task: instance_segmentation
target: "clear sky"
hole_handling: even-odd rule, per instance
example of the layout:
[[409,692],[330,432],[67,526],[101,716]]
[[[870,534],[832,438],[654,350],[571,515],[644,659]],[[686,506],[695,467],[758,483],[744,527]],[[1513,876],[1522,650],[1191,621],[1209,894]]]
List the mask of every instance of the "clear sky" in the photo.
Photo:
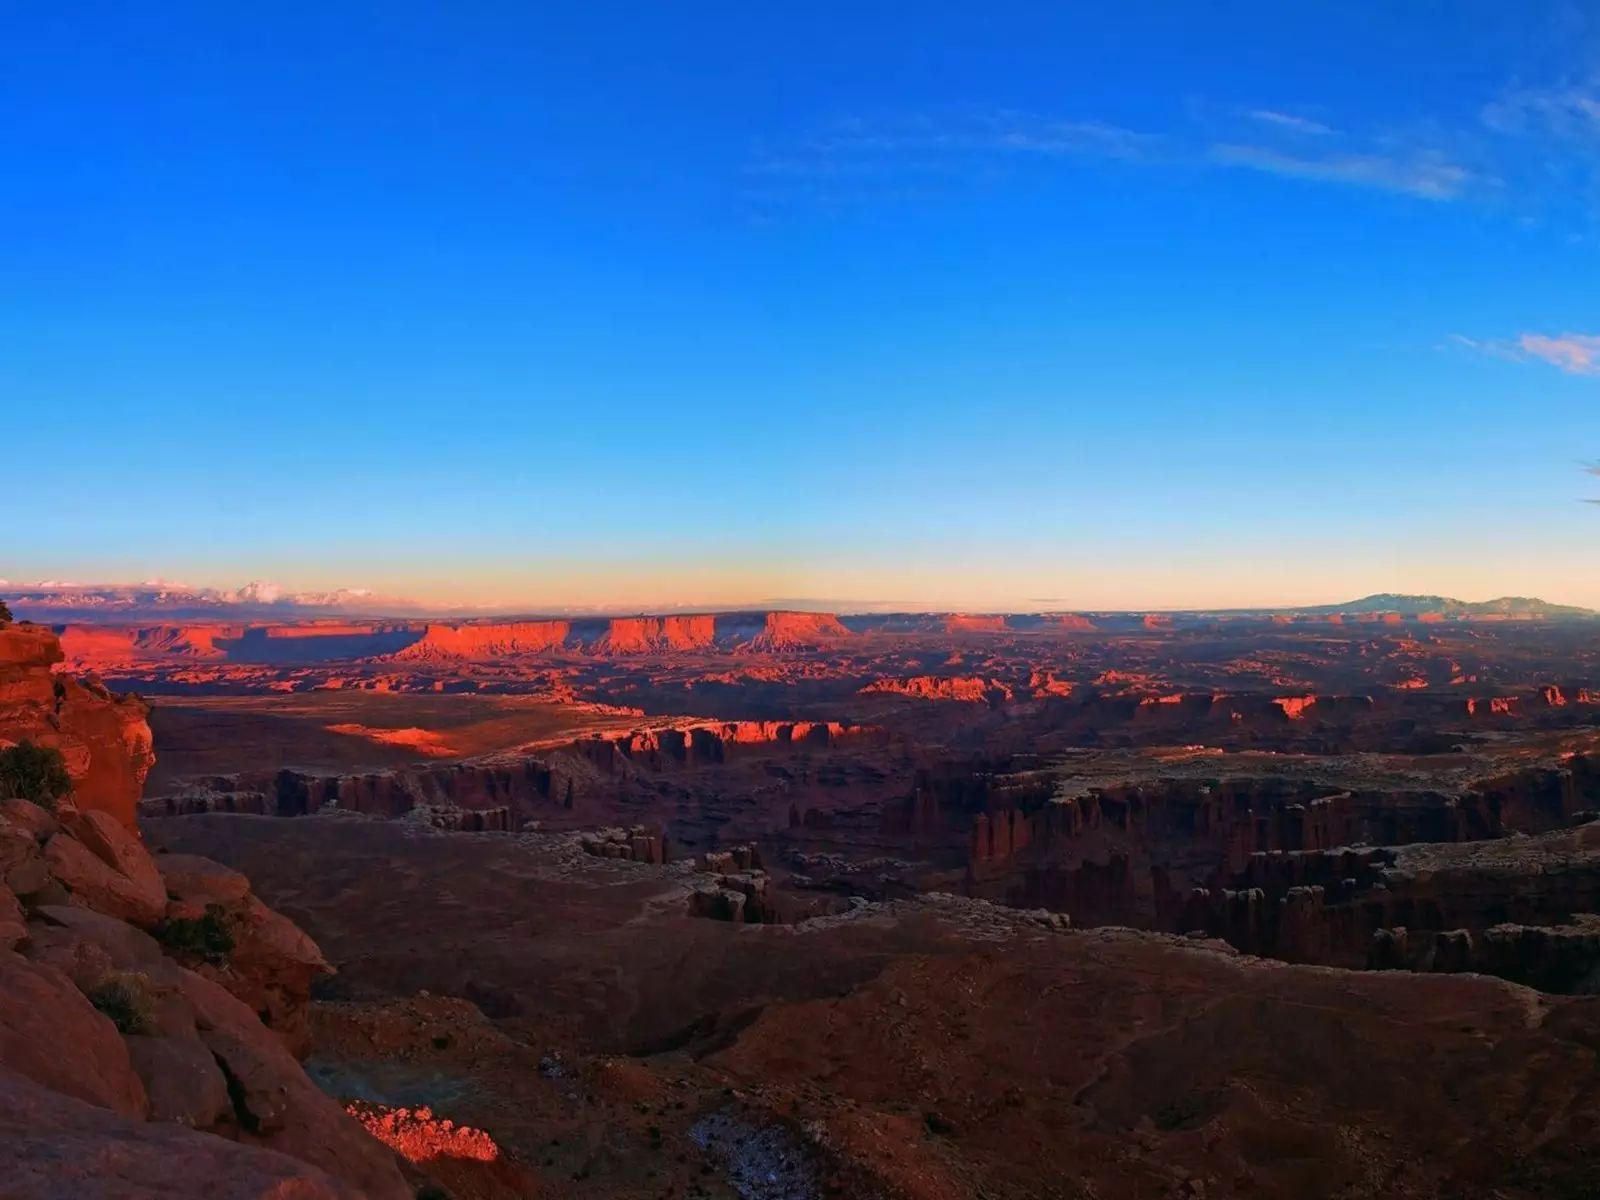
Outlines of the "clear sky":
[[1600,482],[1582,469],[1600,454],[1600,8],[1541,0],[1031,3],[490,3],[0,3],[0,429],[0,577],[371,587],[428,600],[501,604],[737,602],[772,597],[887,599],[955,606],[1141,607],[1334,601],[1377,590],[1530,595],[1600,606]]

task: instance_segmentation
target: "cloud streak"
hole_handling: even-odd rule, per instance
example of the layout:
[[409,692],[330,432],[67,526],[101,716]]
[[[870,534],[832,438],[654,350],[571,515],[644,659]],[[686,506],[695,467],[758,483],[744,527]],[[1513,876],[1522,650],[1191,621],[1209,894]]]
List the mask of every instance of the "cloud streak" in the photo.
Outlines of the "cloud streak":
[[1566,373],[1581,375],[1600,375],[1600,335],[1566,333],[1554,336],[1524,333],[1518,340],[1520,348],[1528,355],[1557,367]]
[[1209,153],[1215,163],[1295,178],[1379,189],[1437,201],[1457,199],[1477,178],[1474,172],[1435,153],[1423,152],[1414,155],[1350,154],[1308,155],[1291,153],[1258,145],[1224,143],[1211,146]]
[[1337,132],[1331,127],[1321,122],[1300,116],[1269,109],[1253,109],[1247,113],[1253,120],[1273,127],[1316,136],[1329,136]]
[[[1451,342],[1477,352],[1514,362],[1541,362],[1555,367],[1568,374],[1584,376],[1600,376],[1600,335],[1565,333],[1554,335],[1525,332],[1514,338],[1479,339],[1457,334],[1451,335]],[[1600,467],[1592,467],[1591,473],[1600,474]]]
[[[1265,107],[1208,114],[1171,134],[1151,133],[1096,119],[1053,116],[1003,109],[849,119],[789,146],[761,148],[746,166],[746,182],[768,196],[785,187],[798,191],[809,181],[836,195],[852,186],[887,196],[886,184],[898,179],[954,181],[1055,164],[1113,162],[1152,168],[1244,169],[1315,183],[1382,191],[1432,201],[1452,201],[1491,180],[1437,150],[1393,135],[1363,140],[1306,117]],[[1219,137],[1209,128],[1221,119],[1236,136]]]
[[1600,146],[1600,76],[1585,81],[1544,88],[1526,88],[1509,91],[1484,107],[1481,117],[1485,126],[1497,133],[1511,135],[1544,135],[1578,141],[1594,141]]
[[749,174],[788,176],[857,176],[905,171],[955,170],[981,160],[1082,158],[1134,160],[1150,155],[1160,139],[1102,121],[1054,119],[1005,109],[935,117],[914,115],[880,120],[851,119],[794,145],[776,151],[764,150],[746,167]]
[[[1319,109],[1269,103],[1221,104],[1194,98],[1158,132],[1125,126],[1095,113],[1052,114],[1002,109],[976,109],[857,118],[838,123],[800,141],[760,149],[747,161],[743,179],[751,194],[803,201],[825,194],[832,198],[882,200],[929,194],[931,190],[1054,168],[1090,169],[1095,163],[1148,169],[1246,171],[1320,186],[1389,193],[1432,203],[1477,203],[1530,225],[1565,227],[1574,239],[1592,238],[1600,227],[1600,70],[1585,70],[1467,98],[1460,114],[1355,127]],[[1525,352],[1537,358],[1545,352],[1536,345]]]

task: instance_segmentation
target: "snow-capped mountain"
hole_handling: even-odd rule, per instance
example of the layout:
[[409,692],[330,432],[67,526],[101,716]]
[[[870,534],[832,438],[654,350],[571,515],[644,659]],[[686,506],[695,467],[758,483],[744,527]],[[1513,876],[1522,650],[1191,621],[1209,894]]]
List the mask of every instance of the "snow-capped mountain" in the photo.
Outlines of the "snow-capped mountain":
[[412,601],[379,595],[368,589],[344,589],[316,592],[291,592],[267,581],[253,581],[235,589],[196,587],[160,580],[134,584],[83,584],[51,580],[33,584],[0,581],[0,594],[17,618],[44,622],[83,619],[97,620],[192,619],[198,618],[245,619],[354,615],[375,616],[423,613],[426,607]]

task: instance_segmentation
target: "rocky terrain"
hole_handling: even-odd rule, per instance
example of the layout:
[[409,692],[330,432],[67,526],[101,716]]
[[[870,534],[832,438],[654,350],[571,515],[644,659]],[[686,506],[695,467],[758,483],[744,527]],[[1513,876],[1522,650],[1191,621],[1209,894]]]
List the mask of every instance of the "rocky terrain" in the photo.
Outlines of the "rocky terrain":
[[41,744],[57,750],[70,771],[71,798],[0,798],[0,1115],[6,1196],[194,1196],[403,1197],[412,1193],[389,1153],[312,1083],[297,1061],[310,1046],[309,1004],[312,979],[332,970],[308,936],[255,897],[245,876],[206,859],[185,855],[152,856],[132,826],[133,804],[152,755],[143,706],[49,672],[61,653],[53,637],[35,627],[0,624],[0,651],[8,706],[0,716],[4,745]]
[[77,678],[52,671],[64,656],[58,639],[45,628],[11,623],[0,632],[0,732],[8,742],[27,740],[60,752],[72,778],[74,793],[82,804],[104,811],[129,828],[133,828],[137,803],[154,757],[146,706],[135,698],[114,696],[92,678]]
[[[1515,1200],[1600,1194],[1594,1161],[1600,1090],[1600,622],[1519,600],[1469,607],[1437,598],[1377,597],[1342,610],[1269,614],[720,614],[453,622],[330,617],[306,621],[0,627],[0,740],[59,746],[74,789],[53,814],[13,801],[0,815],[16,860],[10,958],[73,1001],[94,1066],[39,1053],[38,1003],[14,1004],[22,1035],[5,1041],[8,1131],[28,1128],[29,1195],[135,1195],[175,1137],[217,1178],[238,1171],[238,1194],[803,1198],[1466,1197]],[[149,1031],[121,1030],[94,998],[131,975],[152,999]],[[58,1156],[105,1139],[105,1168],[51,1189]],[[227,955],[207,951],[211,928],[227,930]]]

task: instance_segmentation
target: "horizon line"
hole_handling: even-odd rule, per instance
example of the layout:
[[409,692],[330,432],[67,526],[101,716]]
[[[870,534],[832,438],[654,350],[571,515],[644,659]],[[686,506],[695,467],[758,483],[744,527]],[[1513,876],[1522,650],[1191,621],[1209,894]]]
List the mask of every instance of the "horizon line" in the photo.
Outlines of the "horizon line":
[[[58,603],[29,604],[25,595],[12,597],[23,608],[58,608],[61,619],[84,621],[83,607],[69,602],[74,595],[162,590],[191,592],[194,604],[174,603],[170,614],[230,616],[259,620],[273,617],[354,618],[406,620],[541,619],[547,620],[663,616],[702,616],[769,611],[787,611],[846,616],[935,615],[963,616],[1217,614],[1334,613],[1384,597],[1413,603],[1437,599],[1442,607],[1482,608],[1504,601],[1520,601],[1529,606],[1596,614],[1590,607],[1505,592],[1477,601],[1436,593],[1380,591],[1342,600],[1288,603],[1117,606],[1072,604],[1064,597],[1024,597],[1013,603],[958,604],[906,599],[876,600],[817,597],[769,597],[736,603],[682,602],[639,605],[609,604],[430,603],[383,595],[372,589],[340,588],[294,591],[254,582],[237,588],[220,588],[155,579],[136,583],[85,583],[50,580],[33,583],[0,579],[0,601],[7,592],[51,593],[61,598]],[[98,615],[109,618],[151,619],[111,610]],[[142,607],[131,596],[127,608]],[[270,588],[271,598],[259,597]]]

